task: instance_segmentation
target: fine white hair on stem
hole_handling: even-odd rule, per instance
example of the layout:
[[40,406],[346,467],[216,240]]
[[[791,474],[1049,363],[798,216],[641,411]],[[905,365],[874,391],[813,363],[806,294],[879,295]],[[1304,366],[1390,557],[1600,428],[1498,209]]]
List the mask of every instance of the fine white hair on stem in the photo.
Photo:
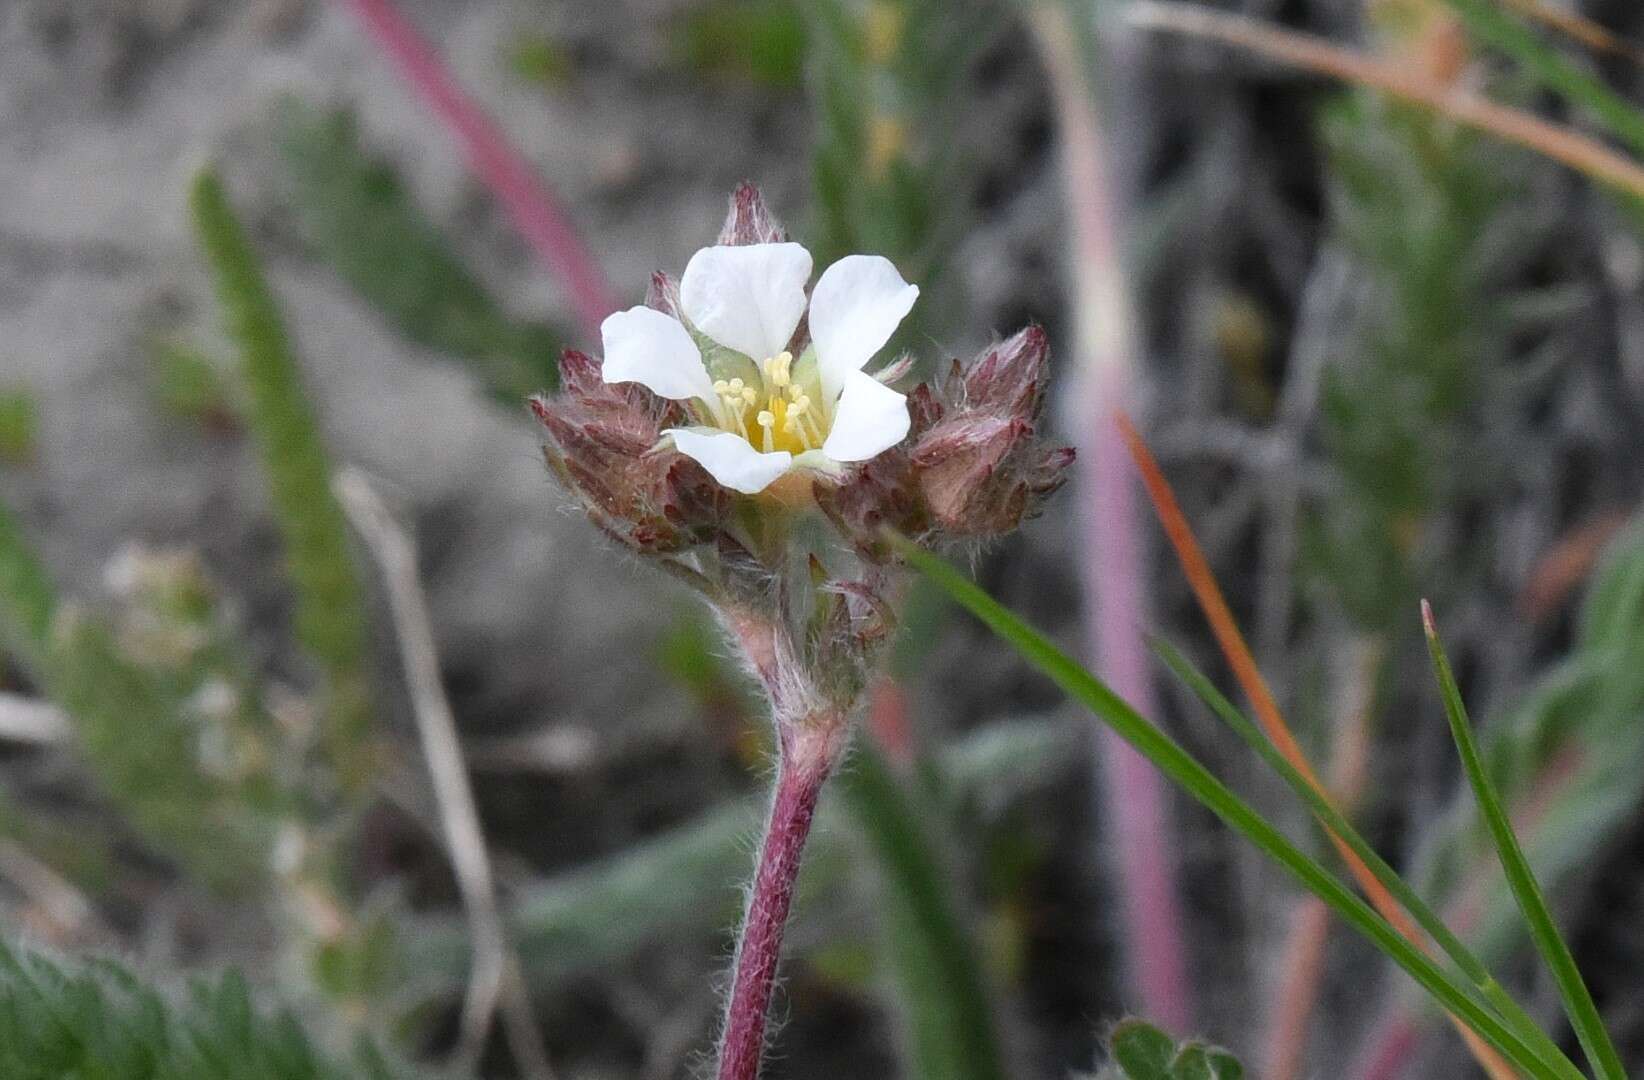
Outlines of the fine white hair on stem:
[[451,707],[444,691],[426,599],[418,576],[415,546],[409,533],[401,527],[361,470],[347,466],[334,477],[332,487],[341,505],[381,569],[419,738],[429,771],[441,825],[470,928],[473,956],[464,1006],[458,1056],[468,1067],[477,1064],[493,1019],[500,1008],[509,1045],[523,1074],[535,1080],[553,1080],[554,1075],[540,1031],[536,1026],[518,958],[511,945],[499,909],[494,878]]

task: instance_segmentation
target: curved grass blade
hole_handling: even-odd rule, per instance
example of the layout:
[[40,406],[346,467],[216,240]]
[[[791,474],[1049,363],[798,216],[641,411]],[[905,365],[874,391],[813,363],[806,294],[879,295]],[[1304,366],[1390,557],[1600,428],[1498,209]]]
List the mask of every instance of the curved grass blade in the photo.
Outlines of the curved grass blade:
[[1259,729],[1169,642],[1156,637],[1150,641],[1155,653],[1186,686],[1273,768],[1308,806],[1320,823],[1358,856],[1384,886],[1511,1026],[1538,1052],[1544,1064],[1569,1080],[1575,1080],[1583,1075],[1553,1042],[1421,897],[1394,869],[1384,861],[1341,813],[1274,746]]
[[[1255,716],[1270,742],[1296,769],[1322,799],[1330,797],[1287,723],[1243,636],[1170,485],[1129,416],[1120,410],[1113,416],[1198,603],[1224,655],[1250,701]],[[1352,877],[1376,911],[1425,956],[1430,948],[1414,922],[1360,858],[1333,833],[1330,838]],[[1475,1060],[1491,1080],[1514,1080],[1512,1069],[1467,1026],[1452,1015],[1451,1020]]]
[[952,567],[899,536],[892,541],[903,556],[1068,693],[1092,711],[1176,783],[1332,907],[1340,916],[1413,977],[1440,1005],[1462,1019],[1514,1065],[1533,1077],[1555,1080],[1563,1074],[1548,1070],[1519,1034],[1498,1017],[1477,991],[1434,963],[1324,867],[1302,851],[1174,741],[1039,633],[1027,626]]
[[1558,985],[1568,1017],[1592,1067],[1603,1080],[1625,1080],[1626,1073],[1566,943],[1563,940],[1515,834],[1505,808],[1485,768],[1471,730],[1470,721],[1436,629],[1430,604],[1422,602],[1423,627],[1432,661],[1440,686],[1451,730],[1469,780],[1498,851],[1505,876],[1524,915],[1537,948],[1548,965]]

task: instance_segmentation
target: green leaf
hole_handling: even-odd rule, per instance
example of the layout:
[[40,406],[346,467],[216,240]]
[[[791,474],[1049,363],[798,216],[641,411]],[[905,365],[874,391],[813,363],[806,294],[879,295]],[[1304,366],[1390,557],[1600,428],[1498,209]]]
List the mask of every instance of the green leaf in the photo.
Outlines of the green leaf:
[[1188,1044],[1179,1054],[1174,1066],[1174,1074],[1177,1080],[1242,1080],[1244,1070],[1238,1060],[1226,1051],[1197,1044]]
[[[1522,698],[1476,733],[1487,772],[1514,815],[1526,853],[1543,887],[1555,888],[1582,868],[1635,814],[1644,790],[1644,726],[1636,721],[1644,705],[1644,666],[1637,663],[1637,641],[1644,636],[1644,521],[1637,521],[1617,535],[1594,574],[1583,603],[1571,652],[1537,680]],[[1470,792],[1464,790],[1425,841],[1414,877],[1428,896],[1456,897],[1466,892],[1486,897],[1471,939],[1477,954],[1488,959],[1503,957],[1524,939],[1524,926]]]
[[950,883],[952,876],[938,859],[944,845],[930,835],[930,824],[921,820],[900,779],[869,739],[859,739],[842,782],[847,806],[876,858],[883,898],[879,909],[884,960],[896,994],[906,1040],[904,1064],[909,1077],[921,1080],[1004,1080],[991,1009],[972,945],[965,931]]
[[[25,951],[0,941],[0,1075],[9,1080],[378,1080],[389,1075],[382,1053],[365,1046],[347,1062],[320,1051],[290,1015],[259,1010],[244,979],[232,971],[213,981],[201,981],[187,994],[152,987],[113,960],[67,963],[40,952]],[[391,1075],[405,1079],[417,1075],[399,1064]]]
[[37,676],[41,674],[51,642],[51,629],[57,602],[55,587],[34,549],[23,536],[20,523],[6,506],[0,503],[0,647],[16,656]]
[[1468,778],[1493,839],[1506,877],[1529,927],[1531,938],[1555,977],[1568,1016],[1591,1066],[1603,1080],[1626,1080],[1625,1070],[1569,949],[1560,934],[1532,870],[1520,846],[1503,803],[1487,773],[1472,734],[1471,724],[1434,624],[1430,607],[1423,602],[1423,623],[1431,658],[1441,689],[1449,723]]
[[25,463],[33,457],[38,436],[39,422],[38,408],[33,397],[19,390],[0,389],[0,465]]
[[1110,1037],[1109,1049],[1114,1062],[1122,1069],[1129,1080],[1170,1080],[1176,1051],[1176,1041],[1156,1027],[1139,1020],[1121,1022]]
[[997,8],[970,0],[882,0],[868,5],[852,0],[814,0],[801,6],[806,23],[808,91],[816,128],[812,144],[812,220],[806,236],[819,266],[853,252],[877,252],[892,260],[907,279],[918,282],[925,293],[885,355],[938,317],[940,278],[970,216],[963,186],[952,182],[963,140],[952,137],[965,95],[954,92],[1002,22]]
[[894,542],[903,556],[1067,692],[1084,705],[1178,785],[1257,846],[1415,979],[1443,1008],[1457,1016],[1515,1065],[1536,1077],[1562,1076],[1540,1062],[1537,1055],[1511,1027],[1502,1021],[1474,987],[1462,983],[1415,948],[1367,904],[1213,776],[1200,763],[1087,671],[941,560],[900,537]]
[[1116,1025],[1108,1040],[1109,1063],[1100,1075],[1101,1080],[1242,1080],[1243,1070],[1238,1060],[1226,1051],[1194,1041],[1179,1044],[1171,1036],[1143,1020],[1127,1019]]
[[352,115],[343,111],[327,113],[292,101],[285,119],[283,140],[293,206],[304,234],[320,257],[410,340],[465,360],[501,400],[515,407],[529,394],[556,386],[558,347],[565,335],[550,326],[511,319],[456,256],[440,232],[415,204],[392,168],[362,147]]
[[1526,1043],[1537,1050],[1543,1062],[1571,1077],[1580,1075],[1517,1002],[1511,998],[1472,952],[1463,944],[1417,892],[1384,861],[1350,823],[1281,753],[1250,719],[1239,710],[1177,650],[1163,639],[1152,639],[1151,647],[1172,672],[1274,770],[1280,775],[1326,829],[1340,838],[1477,988],[1505,1021],[1514,1026]]
[[[748,830],[764,808],[754,800],[713,809],[693,821],[629,847],[608,858],[524,892],[509,914],[528,978],[550,988],[591,969],[620,960],[667,932],[721,929],[736,916],[742,897],[733,884],[746,870]],[[951,784],[961,792],[1029,790],[1053,776],[1070,758],[1074,734],[1066,725],[1020,719],[975,733],[943,753],[940,764]],[[847,879],[853,860],[843,836],[851,830],[833,799],[823,800],[800,877],[796,911],[838,892]],[[440,972],[454,980],[466,974],[469,936],[466,924],[445,921],[404,936],[414,972]]]
[[296,630],[300,641],[322,666],[327,676],[328,719],[326,733],[334,765],[345,782],[357,786],[367,769],[370,710],[366,670],[367,647],[364,594],[354,563],[345,518],[330,489],[331,464],[278,309],[245,232],[234,215],[217,175],[206,169],[195,179],[190,202],[197,236],[213,272],[228,334],[236,345],[251,405],[247,418],[258,443],[296,597]]
[[101,789],[118,801],[145,835],[180,854],[211,883],[222,888],[245,887],[258,881],[269,837],[267,825],[233,786],[202,772],[197,760],[199,733],[178,702],[154,678],[121,655],[108,628],[89,617],[60,610],[59,598],[42,564],[11,512],[0,504],[0,643],[23,663],[46,695],[64,710]]
[[802,83],[806,43],[806,29],[802,5],[792,0],[717,0],[694,8],[684,16],[676,38],[677,48],[686,64],[700,72],[745,80],[780,90],[797,89]]

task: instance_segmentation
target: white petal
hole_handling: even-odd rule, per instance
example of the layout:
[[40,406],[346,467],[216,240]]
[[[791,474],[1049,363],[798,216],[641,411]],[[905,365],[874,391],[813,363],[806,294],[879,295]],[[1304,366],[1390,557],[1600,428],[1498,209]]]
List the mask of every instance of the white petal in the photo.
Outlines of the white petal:
[[832,426],[822,448],[825,454],[836,461],[847,462],[865,461],[900,442],[909,432],[910,419],[905,396],[887,387],[870,375],[853,370],[845,376],[843,391],[837,405]]
[[608,316],[601,325],[604,352],[603,377],[606,383],[638,382],[662,397],[675,400],[703,399],[711,405],[716,404],[712,380],[703,363],[700,351],[684,326],[676,319],[649,308],[638,306]]
[[918,298],[918,288],[905,282],[891,262],[880,256],[849,255],[825,269],[813,290],[810,307],[809,330],[817,351],[824,393],[831,398],[845,385],[847,373],[861,370],[872,356],[883,347]]
[[673,429],[663,433],[671,436],[677,449],[700,464],[723,486],[745,494],[756,494],[790,469],[793,461],[792,455],[785,451],[763,453],[755,449],[746,439],[735,433],[687,429]]
[[806,307],[805,287],[812,269],[811,255],[797,243],[705,247],[691,257],[680,283],[681,304],[692,325],[717,343],[760,362],[783,351],[791,338]]

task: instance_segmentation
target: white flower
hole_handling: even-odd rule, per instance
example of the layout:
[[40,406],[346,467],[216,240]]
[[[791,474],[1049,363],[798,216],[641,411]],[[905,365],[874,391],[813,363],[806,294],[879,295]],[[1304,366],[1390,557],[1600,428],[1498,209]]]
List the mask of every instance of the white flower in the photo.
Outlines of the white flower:
[[698,424],[665,432],[679,451],[700,463],[722,486],[754,495],[793,469],[837,470],[839,463],[866,461],[902,441],[910,427],[906,398],[861,369],[888,341],[917,298],[918,288],[905,282],[888,259],[850,254],[822,273],[809,299],[810,345],[797,360],[786,349],[808,305],[805,289],[813,265],[809,252],[794,242],[701,248],[689,261],[680,285],[680,306],[688,323],[644,306],[610,315],[602,325],[605,382],[638,382],[664,398],[688,402]]

